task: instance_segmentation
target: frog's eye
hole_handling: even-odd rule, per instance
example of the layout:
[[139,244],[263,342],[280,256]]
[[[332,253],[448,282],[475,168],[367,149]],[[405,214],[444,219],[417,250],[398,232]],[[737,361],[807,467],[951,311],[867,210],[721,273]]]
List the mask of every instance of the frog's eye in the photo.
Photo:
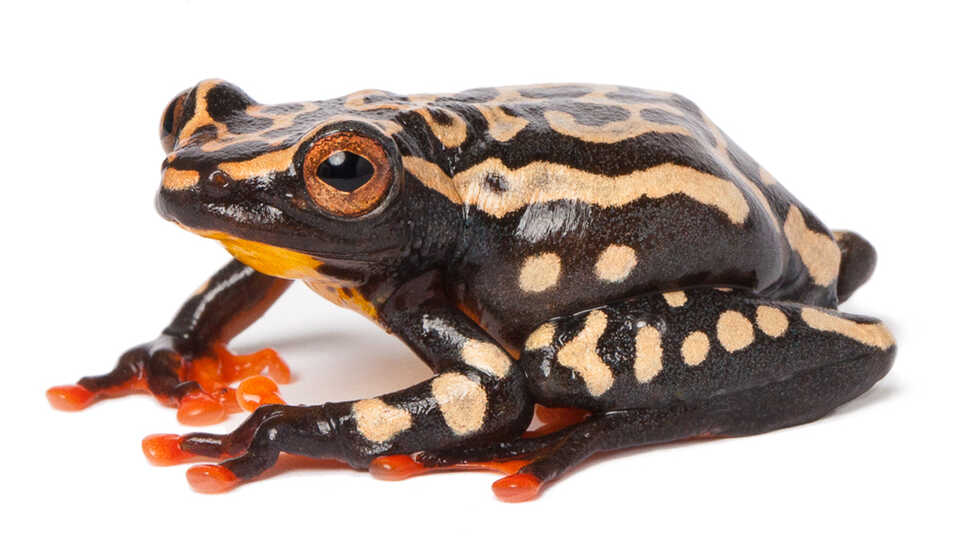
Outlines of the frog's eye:
[[319,179],[341,191],[351,192],[363,186],[373,175],[373,166],[366,158],[348,151],[337,151],[329,156],[318,168],[316,173]]
[[325,210],[339,216],[352,217],[363,215],[374,209],[383,199],[389,190],[393,177],[393,173],[389,158],[380,144],[367,136],[352,132],[341,132],[318,139],[307,152],[303,165],[303,176],[307,190],[315,203]]

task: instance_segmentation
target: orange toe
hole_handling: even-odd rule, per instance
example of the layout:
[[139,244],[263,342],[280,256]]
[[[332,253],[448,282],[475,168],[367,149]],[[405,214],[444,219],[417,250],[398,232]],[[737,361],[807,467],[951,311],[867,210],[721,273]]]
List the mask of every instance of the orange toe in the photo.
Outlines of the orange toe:
[[142,442],[142,449],[145,456],[152,465],[159,466],[166,466],[184,463],[191,460],[196,455],[183,451],[180,445],[181,437],[174,434],[154,434],[144,438]]
[[227,468],[219,465],[196,465],[187,470],[186,474],[188,482],[195,491],[202,493],[220,493],[228,491],[236,487],[240,482],[238,478]]
[[224,406],[220,401],[209,395],[204,393],[198,393],[185,396],[181,399],[178,410],[177,417],[182,424],[196,426],[210,425],[224,420],[226,416],[226,410]]
[[94,393],[79,385],[64,385],[52,387],[46,391],[46,395],[49,402],[54,408],[64,411],[76,411],[84,409],[94,402],[96,396]]
[[501,500],[505,502],[523,502],[536,498],[539,493],[541,485],[541,481],[531,474],[522,473],[520,474],[514,474],[503,478],[493,483],[492,488],[496,496]]
[[255,353],[259,356],[266,365],[266,371],[268,376],[280,384],[286,384],[290,382],[291,378],[291,373],[289,368],[286,363],[282,360],[277,352],[268,348]]
[[247,378],[238,385],[235,395],[237,404],[244,410],[251,412],[262,405],[269,404],[285,404],[284,400],[279,396],[277,384],[271,379],[265,376],[258,375]]
[[371,462],[368,468],[371,475],[380,480],[393,481],[403,480],[426,472],[426,467],[419,463],[409,456],[401,454],[397,455],[384,456],[376,458]]

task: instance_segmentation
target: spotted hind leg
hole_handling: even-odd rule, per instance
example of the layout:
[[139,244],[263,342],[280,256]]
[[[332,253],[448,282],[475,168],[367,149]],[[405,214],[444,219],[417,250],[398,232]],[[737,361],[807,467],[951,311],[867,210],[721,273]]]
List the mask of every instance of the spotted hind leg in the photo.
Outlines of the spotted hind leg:
[[659,408],[612,411],[595,414],[579,424],[539,438],[521,439],[487,446],[420,455],[415,460],[425,468],[482,468],[496,470],[509,474],[492,485],[497,498],[510,502],[525,501],[536,497],[544,485],[596,453],[627,448],[705,437],[751,435],[815,420],[864,392],[886,373],[892,361],[893,350],[880,350],[799,373],[792,378],[709,399],[699,403],[679,403]]
[[494,484],[496,495],[508,501],[526,500],[536,495],[543,485],[597,452],[709,436],[735,436],[755,434],[815,420],[867,390],[889,370],[896,350],[891,336],[878,321],[822,308],[746,296],[735,292],[701,289],[640,298],[549,322],[532,335],[520,361],[533,394],[539,403],[572,405],[596,411],[581,423],[545,436],[416,455],[414,464],[425,469],[475,466],[495,469],[510,475]]

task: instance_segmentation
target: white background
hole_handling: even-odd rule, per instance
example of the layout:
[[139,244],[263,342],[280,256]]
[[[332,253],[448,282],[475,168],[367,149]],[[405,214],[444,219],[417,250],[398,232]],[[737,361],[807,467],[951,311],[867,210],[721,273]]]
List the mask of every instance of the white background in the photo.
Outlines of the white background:
[[[957,16],[948,3],[909,2],[897,9],[877,3],[764,3],[589,2],[532,6],[520,2],[368,3],[344,0],[293,5],[274,0],[259,6],[176,1],[95,7],[85,2],[18,3],[4,7],[2,40],[2,246],[4,395],[1,528],[35,536],[54,534],[80,538],[312,538],[422,537],[659,538],[957,537],[957,383],[960,370],[956,308],[958,143]],[[178,91],[208,77],[225,77],[264,103],[327,98],[370,87],[402,93],[446,91],[505,84],[584,81],[670,90],[686,94],[832,228],[853,228],[874,243],[880,254],[879,270],[846,308],[888,320],[901,345],[894,371],[866,395],[817,423],[755,437],[661,447],[591,461],[551,487],[536,502],[514,505],[497,502],[488,486],[497,477],[486,473],[439,474],[391,484],[346,469],[294,468],[221,496],[201,496],[188,489],[183,467],[151,468],[140,453],[139,440],[149,433],[190,431],[175,422],[175,412],[141,396],[101,403],[76,415],[50,410],[44,388],[110,369],[119,352],[158,333],[186,296],[228,258],[220,247],[160,220],[152,208],[162,154],[156,132],[161,110]],[[428,372],[403,345],[351,312],[340,311],[298,284],[263,320],[234,342],[239,352],[274,345],[292,365],[298,381],[282,390],[288,401],[314,403],[371,396],[419,381]],[[211,430],[225,432],[241,420],[239,416]]]

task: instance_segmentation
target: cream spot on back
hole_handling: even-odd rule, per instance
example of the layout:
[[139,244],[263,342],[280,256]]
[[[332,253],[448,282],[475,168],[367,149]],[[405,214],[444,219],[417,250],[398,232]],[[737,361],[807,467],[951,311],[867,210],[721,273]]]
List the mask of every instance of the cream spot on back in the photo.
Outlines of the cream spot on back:
[[773,337],[781,337],[786,331],[789,325],[787,317],[783,312],[776,308],[768,306],[758,306],[756,313],[756,322],[758,327],[767,335]]
[[455,434],[463,436],[477,431],[482,425],[487,406],[487,397],[486,392],[480,384],[459,373],[445,373],[434,378],[431,384],[432,394],[438,405],[445,422]]
[[[428,108],[419,108],[415,111],[422,116],[428,125],[436,138],[447,148],[454,148],[459,146],[466,140],[467,134],[467,127],[465,121],[456,113],[447,109],[442,109],[430,107]],[[450,119],[450,123],[442,123],[435,118],[433,111],[444,115]]]
[[534,332],[529,335],[525,343],[525,350],[531,351],[547,347],[552,344],[554,338],[556,327],[554,323],[545,323],[537,328]]
[[507,114],[500,106],[480,105],[474,105],[487,121],[488,127],[488,132],[492,138],[500,142],[505,142],[511,139],[529,123],[526,119]]
[[681,353],[684,363],[691,366],[695,366],[701,364],[707,357],[710,347],[710,342],[708,337],[703,331],[694,331],[687,336],[684,340],[681,347]]
[[521,289],[527,292],[541,292],[550,288],[557,284],[561,270],[561,259],[556,253],[548,252],[527,257],[521,268],[518,281]]
[[614,377],[611,369],[602,360],[596,350],[598,341],[606,328],[607,322],[606,314],[601,311],[591,311],[587,317],[584,328],[576,337],[561,348],[557,355],[558,363],[575,371],[584,381],[589,392],[593,396],[600,396],[612,386]]
[[801,211],[795,206],[791,206],[783,227],[785,235],[792,249],[796,251],[816,285],[827,286],[837,279],[842,255],[839,247],[828,235],[811,230],[807,226]]
[[631,109],[632,117],[621,121],[609,122],[601,126],[589,126],[578,123],[573,115],[564,111],[550,110],[544,111],[544,116],[554,131],[589,142],[606,143],[614,143],[651,132],[690,134],[687,129],[679,125],[665,124],[644,120],[638,113],[643,109],[655,109],[660,108],[644,104],[631,104],[617,103],[618,107]]
[[812,328],[823,331],[838,333],[863,344],[885,350],[891,347],[896,342],[887,328],[882,323],[859,323],[813,308],[803,308],[801,312],[801,318]]
[[636,254],[634,249],[628,246],[622,245],[610,245],[600,255],[595,265],[594,270],[597,277],[601,280],[609,282],[619,282],[626,278],[635,267],[637,263]]
[[410,413],[400,408],[390,406],[380,399],[359,400],[353,404],[352,411],[359,433],[370,441],[380,443],[388,441],[399,433],[409,429],[412,425],[412,417]]
[[733,310],[729,310],[721,314],[717,323],[717,338],[721,345],[729,352],[735,352],[744,348],[751,344],[754,340],[754,332],[752,324],[745,316],[738,312]]
[[635,351],[634,374],[639,383],[646,383],[652,380],[662,369],[662,355],[661,334],[655,327],[647,325],[638,329],[635,339]]
[[675,291],[671,292],[667,292],[662,295],[664,299],[670,307],[680,307],[686,304],[687,300],[687,297],[684,291]]
[[462,346],[461,354],[463,361],[467,364],[496,377],[501,378],[505,376],[511,367],[511,360],[501,348],[494,343],[471,339]]

